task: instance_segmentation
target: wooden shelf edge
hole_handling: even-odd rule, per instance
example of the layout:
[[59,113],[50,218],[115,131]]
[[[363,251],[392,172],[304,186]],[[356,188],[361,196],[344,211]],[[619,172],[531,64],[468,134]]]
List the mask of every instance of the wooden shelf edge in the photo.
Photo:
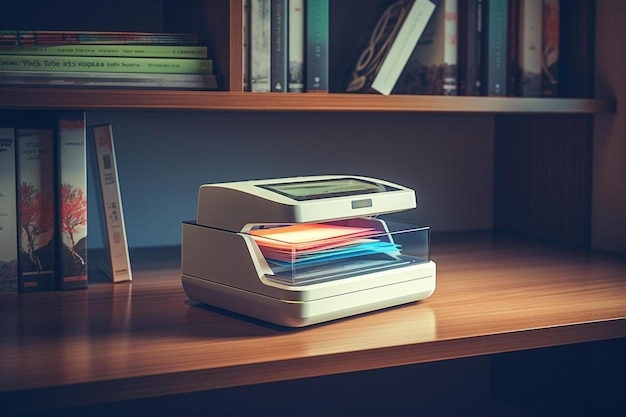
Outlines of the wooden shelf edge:
[[518,113],[551,114],[609,114],[616,112],[616,101],[611,99],[550,98],[417,96],[403,95],[386,96],[370,94],[331,93],[327,94],[309,93],[292,94],[288,93],[262,93],[195,91],[88,89],[1,88],[0,93],[0,108],[9,109],[140,109],[214,111],[283,111],[326,112],[405,112],[428,113],[491,113],[495,114]]

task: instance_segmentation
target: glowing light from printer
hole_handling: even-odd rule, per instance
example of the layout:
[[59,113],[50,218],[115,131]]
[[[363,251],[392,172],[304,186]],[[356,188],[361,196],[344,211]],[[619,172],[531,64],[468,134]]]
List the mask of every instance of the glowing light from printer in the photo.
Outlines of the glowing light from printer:
[[336,179],[268,184],[263,184],[258,186],[283,195],[298,201],[347,196],[399,190],[395,188],[381,184],[353,178],[342,178]]

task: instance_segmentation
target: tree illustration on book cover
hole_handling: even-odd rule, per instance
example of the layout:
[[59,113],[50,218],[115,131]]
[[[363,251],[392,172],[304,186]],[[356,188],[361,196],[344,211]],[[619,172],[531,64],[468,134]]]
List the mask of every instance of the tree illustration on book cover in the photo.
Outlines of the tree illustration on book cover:
[[80,188],[75,187],[71,184],[66,182],[61,185],[60,199],[61,205],[60,225],[63,245],[63,264],[66,269],[65,274],[72,277],[84,276],[87,274],[86,267],[86,246],[87,202],[84,191]]
[[42,193],[33,183],[21,182],[19,189],[19,219],[21,239],[20,252],[22,271],[27,272],[42,271],[52,268],[54,264],[54,255],[52,238],[54,223],[53,197],[51,193]]

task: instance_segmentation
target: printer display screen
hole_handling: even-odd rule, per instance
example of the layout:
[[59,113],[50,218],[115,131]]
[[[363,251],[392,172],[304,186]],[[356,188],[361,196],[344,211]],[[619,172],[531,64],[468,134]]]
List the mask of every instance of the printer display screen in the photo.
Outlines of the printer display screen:
[[396,191],[399,189],[374,182],[359,179],[346,177],[346,178],[297,182],[281,183],[258,185],[260,187],[281,194],[298,201],[347,196],[392,191]]

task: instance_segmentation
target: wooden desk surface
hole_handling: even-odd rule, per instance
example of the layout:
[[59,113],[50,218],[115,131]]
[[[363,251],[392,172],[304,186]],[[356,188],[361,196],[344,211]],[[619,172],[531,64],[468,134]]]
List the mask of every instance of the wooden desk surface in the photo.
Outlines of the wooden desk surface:
[[417,363],[626,336],[626,257],[499,238],[484,234],[433,235],[431,256],[438,266],[436,294],[423,301],[302,329],[281,328],[191,302],[185,295],[181,287],[177,254],[168,256],[154,249],[146,259],[135,258],[133,283],[92,282],[87,290],[0,296],[0,403],[6,412],[52,408],[179,393]]

